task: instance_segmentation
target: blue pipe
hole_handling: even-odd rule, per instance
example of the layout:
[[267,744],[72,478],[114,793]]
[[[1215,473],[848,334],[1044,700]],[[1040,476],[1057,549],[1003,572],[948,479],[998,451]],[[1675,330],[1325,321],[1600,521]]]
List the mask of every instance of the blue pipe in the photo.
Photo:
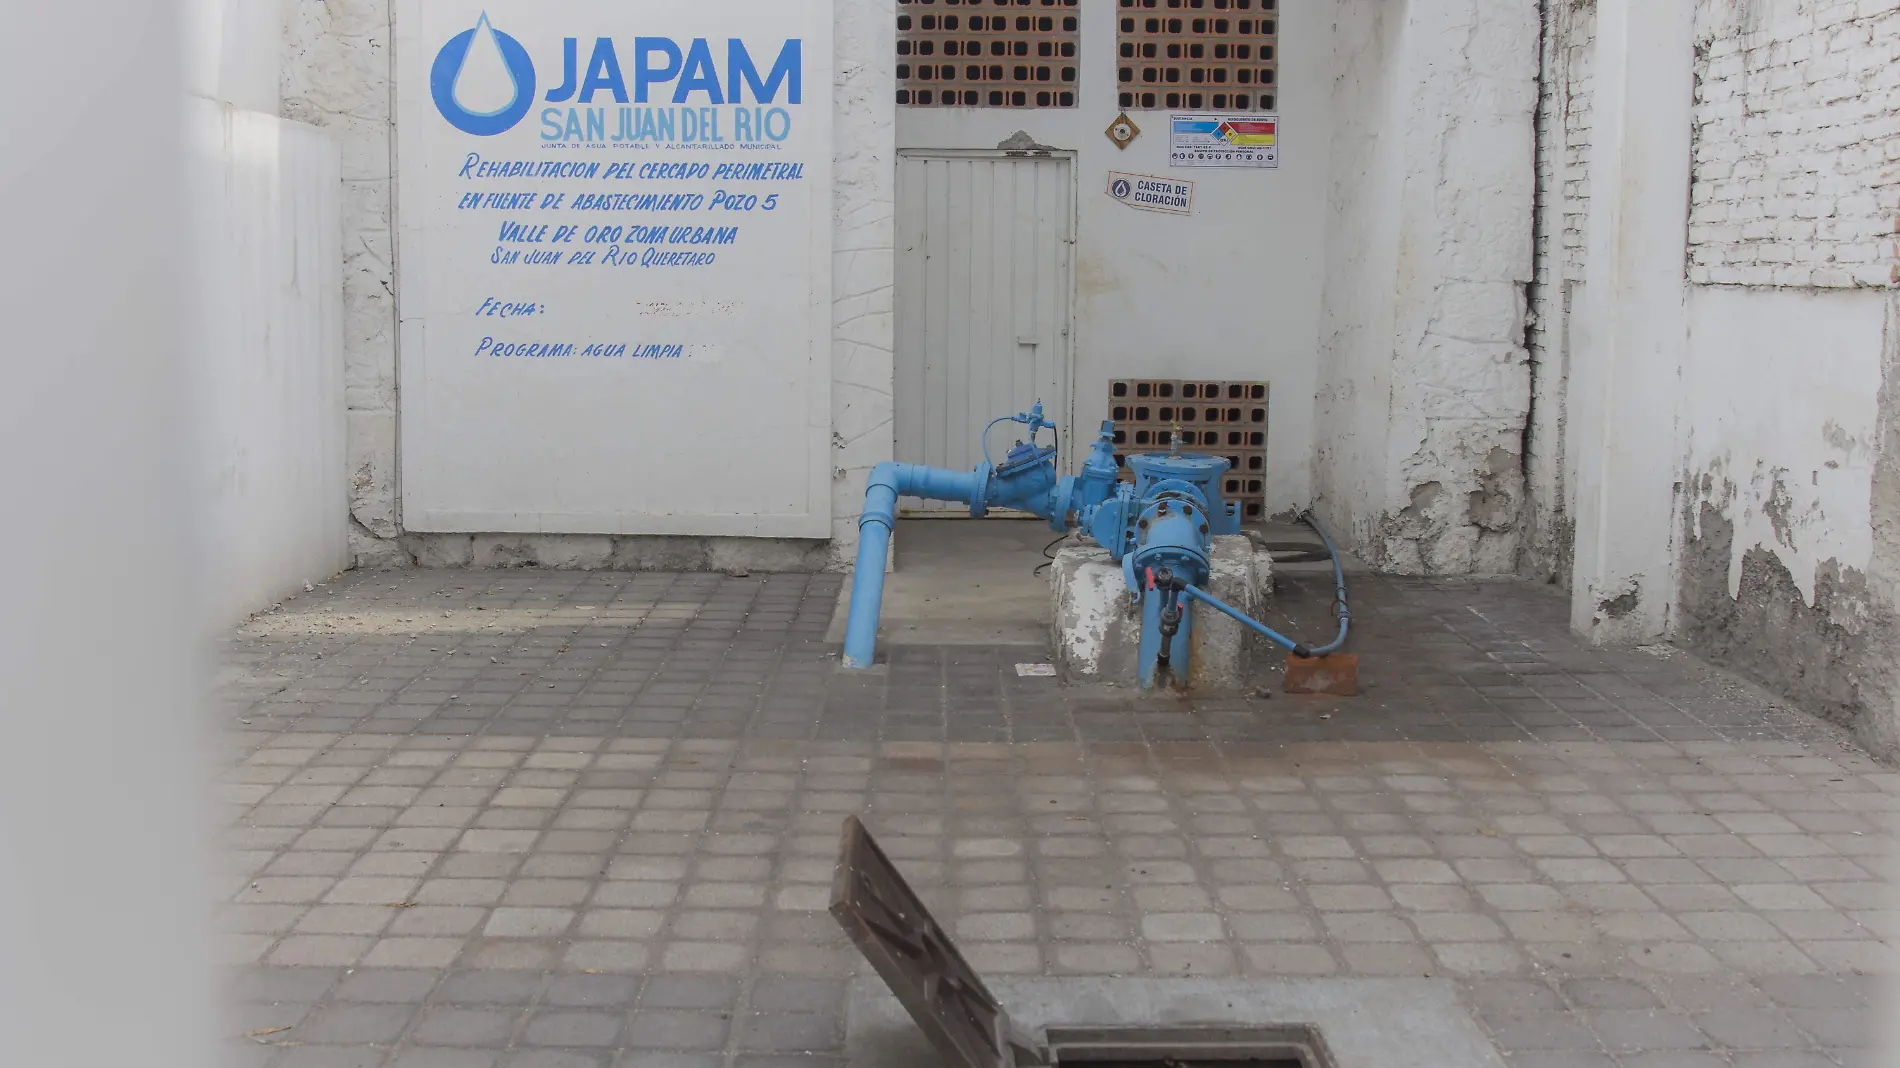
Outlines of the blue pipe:
[[1349,634],[1350,620],[1343,567],[1336,547],[1317,519],[1310,512],[1301,517],[1319,536],[1329,552],[1335,575],[1335,607],[1339,622],[1338,634],[1332,643],[1316,648],[1311,648],[1285,636],[1218,599],[1208,592],[1190,584],[1184,586],[1180,592],[1185,598],[1205,604],[1245,625],[1299,657],[1310,658],[1326,656],[1343,648]]
[[1281,634],[1196,586],[1188,584],[1180,592],[1184,598],[1205,604],[1243,624],[1296,655],[1303,656],[1314,655],[1305,646]]
[[868,480],[864,507],[860,520],[860,546],[854,573],[843,659],[845,668],[864,669],[873,666],[885,571],[898,497],[907,496],[962,503],[974,503],[990,473],[987,467],[971,472],[958,472],[926,466],[885,462],[874,468]]

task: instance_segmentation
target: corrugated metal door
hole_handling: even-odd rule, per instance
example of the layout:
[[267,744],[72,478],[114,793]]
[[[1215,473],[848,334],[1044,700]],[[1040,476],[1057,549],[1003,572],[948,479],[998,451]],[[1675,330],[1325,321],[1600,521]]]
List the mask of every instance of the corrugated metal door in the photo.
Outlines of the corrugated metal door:
[[[900,155],[897,189],[896,456],[899,461],[969,471],[983,459],[981,434],[991,418],[1023,411],[1042,399],[1047,415],[1062,428],[1064,453],[1069,451],[1071,404],[1070,314],[1072,293],[1073,161],[1060,157],[1012,157],[973,153],[906,151]],[[1000,462],[1023,428],[1007,423],[995,429],[990,446],[993,461]],[[963,506],[905,500],[905,514],[964,514]]]

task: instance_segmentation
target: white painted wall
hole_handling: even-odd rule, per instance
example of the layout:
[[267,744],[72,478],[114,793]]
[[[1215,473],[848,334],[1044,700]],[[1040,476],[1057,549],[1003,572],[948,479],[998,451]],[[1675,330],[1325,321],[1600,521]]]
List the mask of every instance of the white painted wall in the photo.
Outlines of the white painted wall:
[[[1078,156],[1075,426],[1083,432],[1106,414],[1108,381],[1151,371],[1182,377],[1266,378],[1274,382],[1269,497],[1275,510],[1326,500],[1343,532],[1375,562],[1405,571],[1509,571],[1515,562],[1522,431],[1528,395],[1521,288],[1528,281],[1536,22],[1531,8],[1515,0],[1470,0],[1454,5],[1335,3],[1290,6],[1281,14],[1282,167],[1271,173],[1197,171],[1197,217],[1145,216],[1110,200],[1102,190],[1108,169],[1171,174],[1165,163],[1165,112],[1136,113],[1144,137],[1121,152],[1103,134],[1114,114],[1114,0],[1085,0],[1081,106],[1067,110],[930,111],[895,108],[894,0],[838,0],[835,6],[837,85],[832,453],[833,524],[830,542],[739,539],[688,545],[622,537],[407,535],[400,515],[396,468],[396,302],[389,40],[394,37],[389,0],[289,0],[285,112],[333,131],[342,155],[346,385],[353,554],[362,564],[545,562],[561,566],[738,566],[753,552],[757,566],[841,565],[853,558],[865,475],[892,454],[893,189],[896,146],[991,149],[1018,130]],[[1381,27],[1358,56],[1346,42],[1366,22]]]
[[1574,533],[1567,397],[1572,345],[1572,313],[1584,285],[1590,190],[1589,172],[1593,94],[1595,4],[1563,0],[1547,5],[1538,116],[1535,280],[1529,292],[1529,345],[1532,363],[1532,408],[1527,438],[1525,531],[1519,572],[1534,580],[1570,585]]
[[1868,519],[1880,439],[1879,412],[1889,295],[1873,290],[1834,292],[1696,287],[1689,299],[1689,337],[1681,372],[1690,536],[1700,537],[1699,512],[1708,503],[1735,525],[1727,592],[1737,595],[1745,553],[1758,547],[1778,555],[1811,607],[1814,603],[1817,570],[1827,562],[1866,572],[1873,555],[1873,531]]
[[[0,71],[0,189],[10,207],[0,281],[0,314],[7,321],[6,386],[0,390],[0,454],[7,458],[8,523],[0,524],[0,556],[15,565],[0,602],[0,1065],[122,1064],[190,1068],[217,1063],[233,1029],[214,1026],[212,895],[231,893],[205,846],[220,817],[207,797],[203,638],[189,429],[196,401],[179,332],[188,281],[180,132],[183,83],[175,6],[154,0],[112,4],[9,4],[6,57]],[[84,88],[63,92],[78,69]]]
[[344,322],[338,151],[334,141],[322,131],[277,117],[286,43],[278,0],[188,0],[179,17],[185,82],[190,94],[182,118],[185,200],[190,213],[188,347],[194,394],[200,403],[194,428],[200,464],[197,499],[208,558],[214,562],[205,597],[215,620],[234,621],[349,566],[342,341]]
[[184,0],[181,14],[188,90],[194,96],[223,101],[248,110],[276,116],[281,104],[280,82],[285,45],[282,21],[283,0]]
[[1687,233],[1693,40],[1690,8],[1641,0],[1597,0],[1593,66],[1594,103],[1585,271],[1570,327],[1567,440],[1576,527],[1571,626],[1595,642],[1649,641],[1665,634],[1675,590],[1676,499],[1671,479],[1659,476],[1676,447],[1679,368],[1686,334],[1683,250]]
[[1575,520],[1572,625],[1595,642],[1681,639],[1815,709],[1853,724],[1872,748],[1900,751],[1900,474],[1900,186],[1887,166],[1900,146],[1892,116],[1900,42],[1900,0],[1700,0],[1688,5],[1598,0],[1547,5],[1539,283],[1535,295],[1539,409],[1532,425],[1532,575],[1562,574],[1566,523]]
[[894,0],[838,0],[835,7],[834,61],[837,73],[834,172],[832,420],[833,424],[833,523],[829,565],[840,569],[855,560],[865,484],[872,467],[894,457],[892,382],[894,375],[896,105]]
[[[1545,173],[1548,220],[1561,220],[1563,238],[1544,249],[1540,274],[1539,397],[1562,402],[1539,413],[1532,450],[1567,464],[1534,482],[1539,525],[1576,519],[1573,624],[1604,642],[1648,640],[1674,630],[1682,522],[1710,498],[1739,525],[1730,590],[1739,582],[1739,557],[1758,543],[1776,550],[1811,599],[1815,565],[1837,549],[1865,561],[1869,459],[1828,469],[1817,427],[1828,421],[1867,428],[1880,384],[1880,301],[1851,290],[1890,290],[1900,279],[1900,242],[1893,234],[1900,189],[1880,168],[1900,139],[1891,122],[1900,1],[1702,0],[1687,6],[1601,0],[1588,9],[1565,3],[1551,10],[1545,137],[1563,143]],[[1807,471],[1801,487],[1787,486],[1816,557],[1765,525],[1776,470]],[[1665,477],[1657,459],[1674,452],[1688,466]],[[1546,543],[1534,568],[1551,569],[1562,547]]]
[[219,619],[238,619],[349,566],[343,394],[341,269],[338,160],[333,140],[317,129],[196,97],[187,109],[187,139],[194,246],[193,350],[203,408],[198,426],[205,459],[205,531],[216,566],[213,606]]
[[1516,568],[1523,481],[1522,442],[1531,393],[1524,324],[1524,288],[1531,278],[1538,22],[1534,7],[1505,0],[1467,0],[1442,4],[1339,4],[1333,106],[1335,138],[1320,362],[1318,480],[1319,511],[1370,563],[1405,574],[1508,573]]
[[[1278,16],[1279,169],[1275,170],[1170,169],[1168,162],[1168,111],[1130,111],[1143,135],[1122,151],[1104,133],[1117,115],[1117,0],[1082,0],[1078,107],[1066,109],[948,109],[907,107],[896,110],[899,149],[991,149],[1020,129],[1043,145],[1075,153],[1077,216],[1075,256],[1074,419],[1070,440],[1083,443],[1108,415],[1108,384],[1115,378],[1140,377],[1270,380],[1268,511],[1302,508],[1311,500],[1315,388],[1319,362],[1319,304],[1325,257],[1331,130],[1331,4],[1286,4]],[[1105,193],[1110,169],[1195,181],[1194,215],[1186,218],[1130,209]]]
[[1336,534],[1359,547],[1376,540],[1386,501],[1385,476],[1390,410],[1394,280],[1398,272],[1402,139],[1388,133],[1403,121],[1408,85],[1395,59],[1401,52],[1406,13],[1402,6],[1378,4],[1340,5],[1335,27],[1332,108],[1338,117],[1331,142],[1333,180],[1329,191],[1327,248],[1316,416],[1325,431],[1316,445],[1316,506]]

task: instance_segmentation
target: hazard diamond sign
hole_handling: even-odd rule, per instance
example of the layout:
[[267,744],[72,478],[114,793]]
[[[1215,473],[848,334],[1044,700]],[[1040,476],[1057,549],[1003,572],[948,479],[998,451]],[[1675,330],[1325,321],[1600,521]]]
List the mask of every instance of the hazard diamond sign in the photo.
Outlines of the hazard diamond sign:
[[1277,114],[1173,114],[1170,120],[1170,164],[1176,168],[1277,168]]

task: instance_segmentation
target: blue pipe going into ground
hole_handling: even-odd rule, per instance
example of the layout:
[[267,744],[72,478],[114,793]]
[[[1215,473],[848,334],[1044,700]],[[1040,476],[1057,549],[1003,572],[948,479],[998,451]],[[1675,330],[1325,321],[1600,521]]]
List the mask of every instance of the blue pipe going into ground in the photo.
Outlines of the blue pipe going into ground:
[[883,585],[898,497],[907,496],[960,503],[973,503],[989,478],[988,466],[967,473],[919,465],[887,462],[877,465],[868,479],[864,508],[860,520],[860,545],[855,568],[843,657],[844,667],[855,669],[870,668],[874,661]]
[[1315,515],[1309,511],[1301,517],[1320,538],[1329,552],[1335,577],[1336,610],[1339,622],[1338,634],[1332,643],[1310,651],[1311,656],[1325,656],[1337,651],[1345,645],[1350,629],[1350,620],[1345,579],[1340,555],[1332,540]]
[[1331,538],[1311,513],[1301,516],[1321,539],[1330,555],[1335,581],[1335,608],[1339,623],[1338,633],[1331,643],[1314,649],[1285,636],[1218,599],[1208,592],[1190,584],[1184,586],[1180,591],[1185,598],[1205,604],[1247,626],[1301,658],[1322,657],[1335,652],[1344,646],[1349,634],[1350,620],[1343,567],[1338,551]]

